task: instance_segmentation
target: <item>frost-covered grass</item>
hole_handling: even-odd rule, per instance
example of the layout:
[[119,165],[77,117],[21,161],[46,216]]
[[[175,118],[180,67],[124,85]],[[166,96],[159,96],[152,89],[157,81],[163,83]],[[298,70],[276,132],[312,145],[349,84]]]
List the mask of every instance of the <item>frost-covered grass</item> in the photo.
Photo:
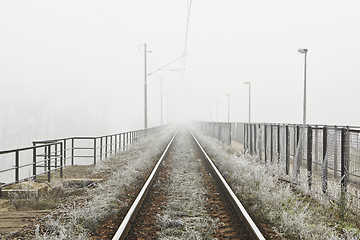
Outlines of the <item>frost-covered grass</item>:
[[179,133],[175,142],[174,151],[169,160],[172,168],[170,175],[170,184],[167,190],[168,194],[166,208],[161,214],[157,215],[157,222],[161,227],[160,239],[213,239],[212,234],[216,226],[216,224],[207,212],[206,205],[206,197],[207,189],[205,188],[200,170],[201,166],[201,162],[197,161],[194,150],[190,142],[189,134]]
[[100,162],[96,167],[94,173],[108,175],[108,180],[98,184],[96,188],[87,189],[86,195],[79,197],[71,204],[64,205],[58,210],[62,213],[55,216],[49,216],[44,225],[37,227],[36,234],[36,239],[88,239],[92,233],[96,230],[99,225],[100,221],[112,214],[121,206],[126,206],[127,202],[120,202],[119,197],[124,194],[132,183],[136,182],[137,178],[145,169],[154,164],[158,157],[164,149],[173,132],[171,130],[147,137],[137,142],[126,151],[118,154],[107,160]]
[[288,183],[278,181],[282,175],[281,166],[260,163],[256,157],[246,156],[237,156],[230,154],[229,148],[213,138],[197,133],[199,140],[229,183],[241,201],[250,208],[250,212],[259,213],[273,224],[274,228],[279,234],[292,239],[360,239],[358,229],[342,229],[343,234],[339,236],[339,226],[334,224],[330,225],[329,215],[325,211],[329,210],[330,205],[317,199],[313,199],[304,192],[298,193],[293,191]]

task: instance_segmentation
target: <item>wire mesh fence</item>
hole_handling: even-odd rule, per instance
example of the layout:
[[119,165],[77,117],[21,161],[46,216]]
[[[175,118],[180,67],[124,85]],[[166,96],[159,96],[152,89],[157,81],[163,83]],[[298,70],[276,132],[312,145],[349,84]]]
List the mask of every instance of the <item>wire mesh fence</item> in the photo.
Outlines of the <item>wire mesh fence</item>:
[[291,183],[300,187],[305,187],[312,191],[320,193],[325,197],[338,201],[344,206],[351,206],[360,211],[360,127],[345,126],[310,125],[288,124],[252,123],[240,123],[236,122],[228,123],[200,122],[198,125],[202,131],[211,136],[216,138],[226,144],[237,142],[241,150],[244,154],[248,154],[256,156],[258,160],[264,163],[278,164]]

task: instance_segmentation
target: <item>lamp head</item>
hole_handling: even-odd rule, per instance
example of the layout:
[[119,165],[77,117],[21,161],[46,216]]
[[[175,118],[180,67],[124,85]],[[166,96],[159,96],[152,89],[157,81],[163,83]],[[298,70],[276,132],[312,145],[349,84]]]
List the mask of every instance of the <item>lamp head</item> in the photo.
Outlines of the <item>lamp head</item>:
[[298,49],[298,52],[301,53],[307,53],[308,51],[308,49]]
[[243,83],[246,85],[248,85],[246,84],[250,85],[250,83],[251,82],[247,81]]

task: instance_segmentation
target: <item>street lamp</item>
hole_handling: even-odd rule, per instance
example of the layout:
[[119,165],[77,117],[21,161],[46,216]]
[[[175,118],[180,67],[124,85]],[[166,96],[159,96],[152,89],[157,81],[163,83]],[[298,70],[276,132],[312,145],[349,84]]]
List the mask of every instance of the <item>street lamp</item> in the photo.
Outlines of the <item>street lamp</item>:
[[230,94],[227,93],[225,94],[228,98],[228,124],[230,121]]
[[244,84],[249,86],[249,98],[248,105],[249,103],[248,109],[249,113],[248,111],[248,120],[250,125],[251,121],[251,83],[249,81],[245,81],[247,82],[244,82]]
[[303,134],[305,134],[306,122],[306,71],[307,55],[308,49],[298,49],[298,52],[302,54],[304,54],[305,58],[304,59],[304,91],[303,108]]

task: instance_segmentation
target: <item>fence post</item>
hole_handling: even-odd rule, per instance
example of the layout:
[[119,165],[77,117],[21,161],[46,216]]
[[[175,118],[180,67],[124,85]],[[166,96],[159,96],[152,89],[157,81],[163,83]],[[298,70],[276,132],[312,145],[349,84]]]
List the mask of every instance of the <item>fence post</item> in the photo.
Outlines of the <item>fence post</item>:
[[[296,153],[296,148],[298,146],[300,147],[299,152],[299,159],[301,155],[301,159],[302,158],[302,154],[301,153],[302,149],[305,149],[301,146],[299,146],[300,136],[300,127],[298,126],[296,126],[296,147],[294,149],[295,149],[294,152],[294,157]],[[302,161],[300,159],[299,163]],[[301,144],[303,145],[306,143]],[[305,135],[305,133],[302,134]]]
[[344,209],[346,205],[346,200],[347,186],[349,179],[349,174],[348,169],[349,171],[350,153],[350,135],[349,128],[342,128],[341,131],[341,205]]
[[60,142],[60,154],[61,152],[60,157],[60,178],[63,178],[63,142]]
[[244,126],[244,133],[243,131],[244,139],[243,137],[244,141],[243,143],[244,145],[244,155],[248,149],[247,144],[247,125],[245,122],[243,128]]
[[55,159],[55,170],[57,167],[57,159],[58,161],[57,155],[57,151],[58,153],[57,148],[57,143],[55,143],[54,148],[55,148],[54,153],[55,151],[55,157],[54,155]]
[[48,182],[50,182],[51,178],[51,171],[50,173],[51,167],[51,146],[50,144],[47,146],[48,150],[47,159],[48,167],[47,165],[48,169],[47,168],[48,173],[47,171]]
[[36,158],[37,158],[36,155],[36,148],[34,145],[33,152],[33,172],[34,180],[36,180],[37,171]]
[[325,125],[323,128],[323,156],[322,171],[322,190],[325,195],[327,193],[327,189],[328,185],[327,183],[328,165],[326,156],[327,150],[327,128]]
[[113,135],[110,135],[110,157],[112,155],[113,149]]
[[66,150],[67,152],[66,145],[66,139],[64,139],[63,142],[63,161],[64,161],[63,165],[66,166]]
[[107,158],[108,150],[108,136],[105,136],[105,158]]
[[319,155],[318,138],[318,127],[319,126],[315,125],[315,171],[317,171],[318,167],[318,163],[319,163],[318,159]]
[[95,141],[93,143],[94,147],[93,145],[94,159],[94,165],[96,164],[97,150],[96,152],[97,148],[96,150],[97,145],[96,147],[96,140],[98,139],[94,138],[93,140]]
[[286,174],[289,175],[290,159],[290,151],[289,134],[289,127],[290,126],[286,125],[285,132],[285,146],[286,162]]
[[115,134],[114,136],[115,140],[115,155],[117,152],[117,145],[118,141],[117,138],[118,140],[117,136],[119,135]]
[[44,162],[43,160],[44,164],[44,172],[46,172],[47,168],[47,161],[46,161],[48,153],[46,152],[48,151],[46,145],[44,148]]
[[256,154],[258,150],[257,147],[257,138],[258,140],[257,131],[257,125],[255,122],[254,127],[254,149],[253,147],[254,150],[254,154]]
[[280,124],[278,124],[277,127],[277,146],[278,160],[277,162],[279,165],[281,157],[281,153],[280,150],[281,152],[280,141]]
[[309,189],[311,189],[312,181],[312,127],[310,126],[308,126],[307,139],[307,161],[308,179],[308,185]]
[[250,123],[249,126],[249,130],[250,136],[249,141],[250,139],[250,154],[253,155],[253,141],[252,140],[253,136],[252,131],[253,133],[252,126],[253,124]]
[[338,172],[338,160],[337,156],[338,152],[338,129],[336,125],[334,128],[334,136],[335,140],[334,145],[334,178],[337,179],[338,177],[337,170]]
[[72,144],[71,155],[72,153],[71,160],[71,165],[74,165],[74,150],[75,146],[74,145],[75,141],[73,137],[72,139]]
[[228,124],[228,132],[229,130],[228,139],[228,145],[232,146],[231,145],[231,141],[232,141],[231,137],[232,139],[232,126],[230,122]]
[[273,162],[273,126],[274,125],[270,124],[270,161]]
[[19,182],[19,151],[16,151],[15,154],[15,181],[18,182]]
[[100,162],[103,158],[103,137],[100,137]]
[[264,161],[267,162],[267,124],[264,124]]

